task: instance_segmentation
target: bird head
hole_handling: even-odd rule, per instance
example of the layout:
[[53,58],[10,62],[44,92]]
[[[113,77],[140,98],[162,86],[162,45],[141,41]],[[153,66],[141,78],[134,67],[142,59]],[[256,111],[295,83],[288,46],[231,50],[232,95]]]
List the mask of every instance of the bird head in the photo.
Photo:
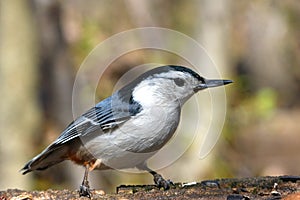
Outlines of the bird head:
[[214,87],[222,86],[233,82],[230,80],[226,80],[216,79],[212,80],[204,78],[194,71],[188,68],[181,66],[167,65],[169,66],[162,66],[148,71],[140,76],[125,88],[127,90],[131,90],[133,99],[139,103],[144,106],[156,104],[169,105],[175,102],[182,104],[186,102],[191,96],[201,90]]

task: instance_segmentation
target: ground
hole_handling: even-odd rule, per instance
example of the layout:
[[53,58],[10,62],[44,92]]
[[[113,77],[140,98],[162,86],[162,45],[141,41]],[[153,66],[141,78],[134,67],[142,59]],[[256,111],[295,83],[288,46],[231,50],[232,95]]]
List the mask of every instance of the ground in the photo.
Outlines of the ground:
[[[271,200],[276,199],[295,200],[300,199],[300,176],[280,176],[278,177],[262,177],[250,178],[228,179],[220,179],[203,181],[198,183],[196,182],[181,184],[183,183],[176,183],[171,189],[166,191],[160,190],[153,185],[118,186],[116,194],[104,194],[104,192],[100,190],[92,190],[92,199],[178,199],[225,199],[229,200],[266,199]],[[26,191],[15,189],[10,189],[6,191],[0,191],[0,200],[12,199],[14,200],[47,199],[89,199],[83,197],[79,198],[78,191],[60,190],[32,191]]]

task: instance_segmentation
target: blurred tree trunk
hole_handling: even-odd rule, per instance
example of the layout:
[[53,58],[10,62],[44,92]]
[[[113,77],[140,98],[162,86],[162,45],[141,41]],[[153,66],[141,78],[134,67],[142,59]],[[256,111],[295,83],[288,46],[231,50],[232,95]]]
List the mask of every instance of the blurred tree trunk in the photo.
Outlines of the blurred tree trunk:
[[[230,72],[228,62],[227,48],[228,46],[227,41],[229,29],[230,15],[229,15],[231,7],[230,1],[226,0],[220,1],[203,0],[201,1],[197,1],[198,14],[197,19],[195,22],[197,40],[203,47],[206,51],[212,62],[207,58],[207,55],[201,54],[199,58],[199,66],[203,66],[201,73],[208,78],[216,78],[215,71],[219,72],[221,77],[227,77]],[[206,141],[202,148],[206,148],[211,150],[211,148],[218,149],[209,153],[209,155],[205,159],[208,165],[204,165],[200,162],[196,163],[199,165],[191,165],[189,170],[198,172],[200,177],[207,172],[212,173],[216,176],[220,175],[221,170],[217,169],[216,170],[211,167],[216,165],[216,163],[212,164],[213,159],[215,163],[219,145],[214,146],[214,142],[218,140],[219,135],[215,133],[210,133],[210,139],[202,138]],[[224,105],[219,101],[214,103],[214,100],[224,98],[221,90],[209,91],[214,94],[214,99],[210,99],[204,96],[198,95],[199,102],[207,102],[211,101],[213,106],[214,112],[218,112],[218,116],[224,116],[226,104]],[[201,121],[202,124],[206,124],[207,127],[216,125],[222,128],[222,118],[214,117],[214,124],[211,124],[211,119]],[[211,113],[212,109],[209,105],[201,104],[200,109],[202,113]],[[197,140],[198,144],[195,145],[196,149],[202,146],[202,140]],[[200,150],[194,149],[195,152]]]
[[37,102],[37,73],[38,75],[37,62],[36,33],[34,27],[34,23],[28,3],[31,1],[5,0],[0,2],[0,56],[0,123],[1,130],[0,149],[0,188],[28,188],[30,176],[23,176],[18,172],[31,155],[30,150],[32,143],[31,139],[33,134],[37,129],[39,123],[40,111]]
[[[44,134],[41,134],[41,139],[44,143],[40,143],[42,148],[51,143],[73,119],[72,110],[72,96],[74,68],[68,50],[68,45],[63,27],[63,18],[64,14],[61,2],[57,1],[45,0],[47,1],[37,1],[35,2],[37,21],[37,25],[40,38],[39,42],[41,46],[40,57],[41,78],[43,81],[41,84],[41,88],[43,107],[46,120]],[[84,171],[67,165],[68,161],[62,165],[56,165],[40,173],[36,173],[39,178],[37,178],[37,182],[48,182],[54,185],[59,185],[63,184],[70,185],[74,188],[77,188],[82,176],[77,175]],[[44,189],[45,185],[40,189]]]
[[[226,0],[221,1],[202,0],[204,1],[198,1],[199,15],[198,19],[201,19],[196,21],[195,27],[199,27],[196,34],[198,36],[198,40],[203,47],[207,50],[207,52],[215,64],[222,75],[225,76],[224,74],[228,73],[229,70],[228,65],[228,55],[226,54],[228,51],[226,42],[228,41],[229,23],[230,19],[229,18],[230,2]],[[214,69],[209,69],[207,66],[202,69],[207,70],[207,75]],[[204,67],[207,63],[203,63]]]

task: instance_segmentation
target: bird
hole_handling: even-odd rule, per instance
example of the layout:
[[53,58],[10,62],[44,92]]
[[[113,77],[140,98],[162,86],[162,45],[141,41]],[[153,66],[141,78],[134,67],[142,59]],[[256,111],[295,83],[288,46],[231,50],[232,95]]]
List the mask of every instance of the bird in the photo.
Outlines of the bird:
[[178,65],[163,65],[145,72],[134,80],[115,92],[110,96],[100,102],[70,123],[57,139],[55,140],[39,154],[32,159],[20,170],[23,175],[33,171],[44,170],[67,159],[85,167],[84,177],[79,189],[79,196],[91,197],[91,193],[88,178],[89,171],[96,170],[135,168],[149,172],[153,177],[154,182],[158,188],[169,189],[172,185],[172,181],[164,179],[162,175],[147,166],[147,160],[151,157],[167,143],[171,139],[179,124],[182,107],[187,100],[196,93],[204,89],[221,86],[232,83],[232,80],[212,79],[207,79],[201,76],[193,70],[187,67]]

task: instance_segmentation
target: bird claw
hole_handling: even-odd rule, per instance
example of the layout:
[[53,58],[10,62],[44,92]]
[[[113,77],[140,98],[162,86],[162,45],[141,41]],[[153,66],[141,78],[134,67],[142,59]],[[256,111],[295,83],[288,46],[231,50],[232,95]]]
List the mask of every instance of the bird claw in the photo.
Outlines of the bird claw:
[[80,186],[79,192],[79,196],[82,197],[82,196],[85,197],[91,198],[91,194],[90,190],[89,185],[83,184]]
[[166,190],[170,189],[170,186],[175,184],[170,180],[166,180],[159,174],[155,174],[154,177],[154,181],[158,188],[164,188],[162,189]]

